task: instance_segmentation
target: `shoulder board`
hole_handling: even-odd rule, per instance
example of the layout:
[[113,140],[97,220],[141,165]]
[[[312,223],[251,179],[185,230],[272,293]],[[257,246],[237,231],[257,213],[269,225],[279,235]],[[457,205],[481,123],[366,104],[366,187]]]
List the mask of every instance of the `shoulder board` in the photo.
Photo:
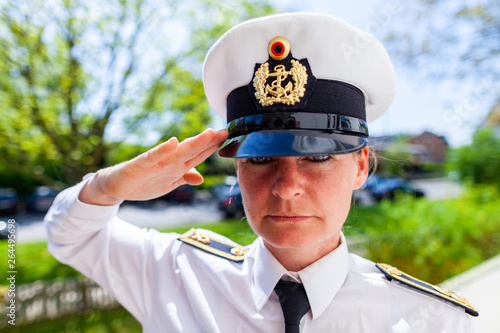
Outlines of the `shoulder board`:
[[205,234],[200,233],[198,229],[193,228],[181,235],[178,239],[184,243],[189,244],[205,251],[224,258],[237,262],[241,262],[245,259],[248,249],[238,245],[233,244],[220,240],[215,239]]
[[413,277],[401,271],[396,268],[386,264],[379,263],[375,265],[389,280],[393,280],[393,279],[411,287],[415,288],[419,290],[438,297],[461,307],[464,308],[466,313],[473,316],[478,316],[479,314],[477,310],[473,307],[470,304],[465,298],[459,296],[454,293],[436,285],[433,285]]

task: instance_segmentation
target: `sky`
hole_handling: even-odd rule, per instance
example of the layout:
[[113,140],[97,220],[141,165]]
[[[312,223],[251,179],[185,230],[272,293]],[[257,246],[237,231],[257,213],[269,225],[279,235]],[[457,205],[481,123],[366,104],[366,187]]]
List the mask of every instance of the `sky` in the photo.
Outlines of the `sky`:
[[[425,83],[421,80],[415,80],[413,72],[394,61],[397,80],[397,94],[392,104],[383,116],[369,124],[370,136],[379,136],[406,133],[418,135],[424,131],[429,131],[435,134],[444,136],[452,147],[462,146],[470,143],[472,135],[492,107],[496,97],[499,93],[499,84],[486,77],[478,82],[431,82]],[[311,0],[307,1],[289,0],[273,0],[274,3],[288,11],[302,11],[326,13],[336,16],[364,30],[368,30],[376,37],[380,39],[391,29],[391,20],[405,10],[405,2],[401,0],[391,0],[387,1],[375,0]]]

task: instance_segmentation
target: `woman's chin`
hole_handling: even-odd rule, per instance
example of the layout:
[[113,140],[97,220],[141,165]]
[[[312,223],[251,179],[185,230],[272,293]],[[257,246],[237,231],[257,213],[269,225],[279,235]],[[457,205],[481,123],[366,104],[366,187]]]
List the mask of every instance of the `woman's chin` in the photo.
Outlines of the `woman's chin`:
[[286,248],[295,249],[306,248],[313,245],[318,242],[318,237],[306,234],[302,231],[287,231],[269,235],[263,235],[262,238],[270,245],[276,248],[280,248],[284,249]]

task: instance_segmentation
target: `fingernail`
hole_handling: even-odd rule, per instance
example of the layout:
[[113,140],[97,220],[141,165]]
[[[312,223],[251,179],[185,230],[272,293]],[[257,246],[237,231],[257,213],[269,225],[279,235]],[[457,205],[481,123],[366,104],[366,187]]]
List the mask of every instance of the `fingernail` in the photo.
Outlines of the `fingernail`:
[[227,129],[223,128],[224,129],[221,129],[215,132],[218,133],[226,131],[227,133]]

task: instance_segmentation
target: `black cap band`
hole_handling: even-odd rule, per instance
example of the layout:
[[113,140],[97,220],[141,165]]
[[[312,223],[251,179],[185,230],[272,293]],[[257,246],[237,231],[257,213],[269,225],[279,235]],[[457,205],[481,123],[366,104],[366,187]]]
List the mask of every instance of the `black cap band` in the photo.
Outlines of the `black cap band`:
[[296,111],[297,112],[307,112],[333,114],[351,117],[366,121],[365,99],[362,91],[350,84],[344,82],[332,80],[316,79],[309,97],[305,105],[297,106],[289,106],[281,104],[277,104],[264,108],[256,109],[255,100],[250,94],[248,86],[243,86],[235,89],[227,96],[227,121],[229,122],[236,119],[252,115],[267,113]]

